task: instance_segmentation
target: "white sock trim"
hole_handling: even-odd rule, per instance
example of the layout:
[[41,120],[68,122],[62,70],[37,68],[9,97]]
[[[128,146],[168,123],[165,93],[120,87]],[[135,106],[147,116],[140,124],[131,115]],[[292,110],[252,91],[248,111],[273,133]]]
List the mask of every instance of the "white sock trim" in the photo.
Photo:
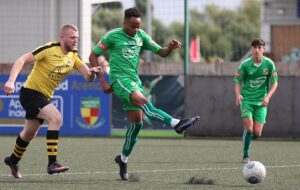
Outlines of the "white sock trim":
[[123,155],[122,153],[121,155],[121,159],[123,163],[127,163],[128,159],[128,157]]
[[171,121],[171,127],[175,127],[180,121],[179,119],[172,118]]

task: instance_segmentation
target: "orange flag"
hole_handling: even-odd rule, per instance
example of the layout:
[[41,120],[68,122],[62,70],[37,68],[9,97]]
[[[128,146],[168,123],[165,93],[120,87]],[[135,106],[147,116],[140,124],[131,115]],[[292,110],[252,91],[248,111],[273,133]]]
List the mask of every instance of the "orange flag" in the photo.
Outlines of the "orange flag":
[[198,37],[197,37],[193,39],[190,44],[190,60],[192,63],[196,63],[200,62],[200,45],[199,41],[200,41]]

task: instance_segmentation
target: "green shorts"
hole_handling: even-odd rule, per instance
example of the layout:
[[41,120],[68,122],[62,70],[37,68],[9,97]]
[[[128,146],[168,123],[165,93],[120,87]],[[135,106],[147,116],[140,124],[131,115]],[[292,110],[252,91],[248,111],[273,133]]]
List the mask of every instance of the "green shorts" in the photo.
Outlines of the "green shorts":
[[142,84],[140,80],[138,81],[136,81],[130,78],[120,78],[113,83],[112,86],[113,93],[117,96],[122,99],[123,103],[123,109],[124,111],[133,110],[141,110],[141,108],[136,106],[132,105],[130,99],[130,94],[134,91],[139,91],[143,92],[142,88]]
[[253,120],[261,123],[265,123],[267,114],[267,108],[266,106],[256,105],[252,105],[251,103],[247,102],[242,102],[241,109],[241,117],[244,118],[253,118]]

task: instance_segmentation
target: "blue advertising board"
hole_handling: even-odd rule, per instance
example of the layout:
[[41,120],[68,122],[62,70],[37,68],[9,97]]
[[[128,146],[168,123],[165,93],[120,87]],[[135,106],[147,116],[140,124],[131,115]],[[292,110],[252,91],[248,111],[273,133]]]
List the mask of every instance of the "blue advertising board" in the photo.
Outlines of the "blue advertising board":
[[[110,116],[110,110],[111,104],[110,99],[110,95],[104,94],[98,81],[88,82],[80,75],[70,75],[62,81],[62,82],[57,88],[51,101],[61,113],[63,119],[63,123],[60,132],[61,135],[74,135],[78,136],[82,135],[87,136],[110,136],[110,130],[111,121]],[[18,134],[22,129],[24,125],[25,112],[22,107],[19,100],[19,92],[28,75],[19,75],[15,84],[15,92],[13,95],[5,96],[3,89],[5,83],[8,78],[8,75],[0,75],[0,134]],[[40,129],[39,134],[44,135],[47,130],[47,123],[45,122]]]

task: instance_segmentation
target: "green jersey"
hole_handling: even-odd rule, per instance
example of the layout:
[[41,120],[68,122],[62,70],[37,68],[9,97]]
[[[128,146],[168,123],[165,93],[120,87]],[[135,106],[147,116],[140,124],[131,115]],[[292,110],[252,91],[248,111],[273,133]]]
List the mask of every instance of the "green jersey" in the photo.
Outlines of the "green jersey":
[[257,105],[261,105],[261,102],[266,95],[267,95],[270,82],[273,84],[274,83],[278,80],[277,72],[274,64],[272,60],[268,58],[263,56],[261,65],[255,65],[252,57],[249,58],[243,61],[240,66],[234,78],[235,83],[243,83],[242,89],[241,90],[241,94],[243,97],[243,101],[248,101],[252,103],[250,104]]
[[117,28],[110,31],[105,35],[101,39],[97,46],[94,48],[94,52],[98,55],[102,54],[107,50],[110,56],[109,62],[110,64],[110,71],[109,75],[111,84],[115,82],[118,78],[130,78],[135,81],[139,81],[138,70],[139,56],[142,50],[149,50],[156,54],[159,51],[161,47],[151,39],[152,38],[143,31],[144,30],[139,29],[138,33],[133,37],[126,35],[123,28]]

